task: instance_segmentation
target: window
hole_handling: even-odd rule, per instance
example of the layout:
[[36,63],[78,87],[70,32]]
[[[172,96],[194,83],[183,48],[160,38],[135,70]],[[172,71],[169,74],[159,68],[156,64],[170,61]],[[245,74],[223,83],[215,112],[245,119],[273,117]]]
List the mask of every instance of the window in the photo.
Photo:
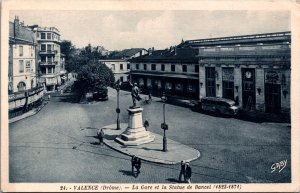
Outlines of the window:
[[52,58],[53,57],[49,56],[47,58],[48,63],[52,63]]
[[156,64],[151,64],[151,70],[156,70]]
[[48,44],[47,47],[47,51],[50,52],[51,52],[51,44]]
[[45,33],[41,33],[41,39],[46,39],[46,34]]
[[161,71],[165,71],[165,65],[163,64],[161,64]]
[[111,69],[114,70],[115,70],[115,64],[111,64]]
[[124,81],[123,77],[120,77],[120,81],[123,82]]
[[46,56],[41,56],[41,62],[46,62]]
[[23,56],[23,46],[19,46],[19,56]]
[[47,39],[51,39],[51,33],[47,33]]
[[23,60],[19,60],[19,73],[24,73],[24,61]]
[[130,70],[130,64],[128,62],[127,67],[127,69]]
[[46,50],[46,44],[41,44],[41,51],[45,52]]
[[147,64],[144,64],[144,70],[147,70]]
[[47,68],[48,74],[52,74],[53,72],[51,67],[49,67]]
[[120,70],[123,70],[123,64],[120,64]]
[[31,52],[31,56],[33,56],[34,47],[32,45],[30,51]]
[[175,65],[171,65],[171,71],[174,72],[175,72]]
[[182,65],[182,70],[183,72],[187,72],[187,65]]
[[31,69],[31,62],[30,61],[26,61],[26,73],[30,73]]
[[137,71],[139,68],[139,64],[137,62],[136,67]]
[[197,72],[198,74],[199,70],[199,65],[195,65],[195,72]]

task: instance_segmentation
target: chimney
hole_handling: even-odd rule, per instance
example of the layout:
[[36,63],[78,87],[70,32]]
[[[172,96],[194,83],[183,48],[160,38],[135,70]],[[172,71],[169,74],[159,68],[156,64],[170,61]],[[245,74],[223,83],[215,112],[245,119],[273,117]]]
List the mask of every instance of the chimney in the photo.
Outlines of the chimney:
[[152,53],[154,51],[154,47],[152,47]]
[[17,36],[19,36],[20,32],[20,27],[19,18],[20,17],[16,16],[14,22],[14,34],[15,38]]
[[150,47],[148,50],[148,54],[151,55],[152,53],[152,49]]
[[175,45],[174,48],[175,55],[177,55],[177,47]]

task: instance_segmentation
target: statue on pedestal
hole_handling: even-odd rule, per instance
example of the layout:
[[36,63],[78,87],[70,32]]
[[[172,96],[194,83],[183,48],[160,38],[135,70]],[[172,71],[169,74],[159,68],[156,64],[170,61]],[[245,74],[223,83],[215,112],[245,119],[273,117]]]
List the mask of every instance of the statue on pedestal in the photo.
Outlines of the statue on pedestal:
[[133,104],[132,108],[136,108],[137,106],[136,104],[136,100],[140,101],[141,100],[141,96],[140,98],[139,93],[140,91],[137,85],[137,83],[134,83],[132,87],[131,96],[132,96]]

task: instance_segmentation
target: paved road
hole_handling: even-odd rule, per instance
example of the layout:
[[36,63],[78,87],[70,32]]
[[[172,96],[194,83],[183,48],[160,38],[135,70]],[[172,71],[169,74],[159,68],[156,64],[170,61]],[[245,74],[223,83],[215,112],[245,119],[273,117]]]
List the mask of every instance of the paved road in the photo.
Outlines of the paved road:
[[[9,156],[10,182],[90,182],[95,183],[99,182],[134,183],[177,183],[180,165],[166,165],[143,162],[140,176],[136,178],[131,175],[130,158],[103,145],[99,146],[95,137],[96,129],[115,122],[116,118],[115,112],[116,104],[116,91],[109,89],[109,100],[90,104],[81,104],[68,102],[67,93],[63,96],[52,97],[50,102],[38,114],[23,120],[10,124],[9,133]],[[192,181],[196,183],[251,182],[261,183],[266,182],[289,182],[291,174],[290,143],[290,128],[283,124],[259,123],[248,122],[231,118],[222,118],[194,112],[187,108],[166,104],[166,120],[170,127],[167,133],[168,138],[190,146],[201,151],[201,157],[190,164],[193,170]],[[159,99],[154,97],[151,105],[144,105],[144,118],[150,122],[150,131],[160,134],[164,132],[159,128],[162,121],[162,104]],[[128,116],[126,108],[131,104],[130,93],[121,91],[120,96],[121,122],[127,122]],[[277,171],[271,173],[271,165],[282,160],[287,160],[287,166],[281,172]]]

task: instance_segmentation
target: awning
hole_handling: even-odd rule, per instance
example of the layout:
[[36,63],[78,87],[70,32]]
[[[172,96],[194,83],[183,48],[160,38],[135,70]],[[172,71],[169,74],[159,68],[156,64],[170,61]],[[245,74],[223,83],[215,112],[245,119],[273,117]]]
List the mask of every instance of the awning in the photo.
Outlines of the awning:
[[131,72],[132,75],[150,76],[162,77],[171,78],[176,78],[189,79],[198,80],[199,78],[198,76],[192,75],[176,74],[166,74],[168,73],[161,74],[149,73],[135,72]]

